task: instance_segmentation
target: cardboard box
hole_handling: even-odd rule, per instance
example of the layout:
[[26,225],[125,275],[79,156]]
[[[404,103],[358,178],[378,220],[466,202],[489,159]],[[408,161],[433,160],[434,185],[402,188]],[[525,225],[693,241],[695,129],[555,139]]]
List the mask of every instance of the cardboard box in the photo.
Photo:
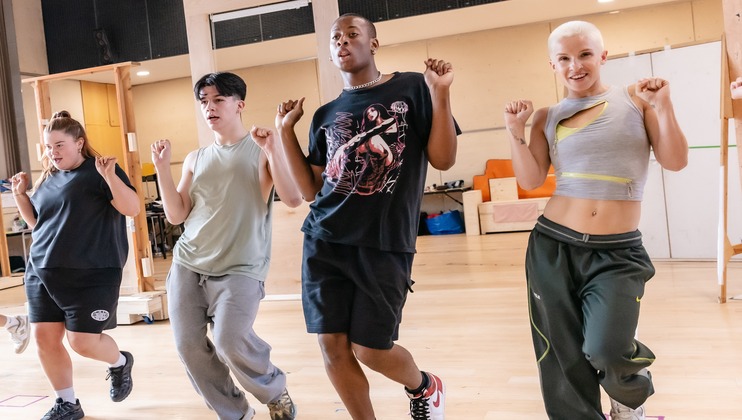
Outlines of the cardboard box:
[[490,197],[491,201],[518,200],[518,194],[516,178],[512,177],[508,177],[506,178],[493,178],[489,180]]

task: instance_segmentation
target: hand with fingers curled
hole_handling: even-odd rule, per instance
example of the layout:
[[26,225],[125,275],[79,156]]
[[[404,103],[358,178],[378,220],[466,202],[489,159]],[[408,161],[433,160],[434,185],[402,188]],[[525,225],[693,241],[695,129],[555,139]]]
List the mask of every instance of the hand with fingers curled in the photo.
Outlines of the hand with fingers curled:
[[293,128],[303,115],[303,105],[305,98],[303,97],[297,100],[287,100],[278,105],[275,120],[276,129],[280,132],[283,127]]
[[454,74],[452,64],[443,60],[432,58],[428,58],[424,63],[426,67],[424,73],[426,84],[432,89],[436,87],[450,87],[453,81]]
[[670,93],[669,82],[661,78],[652,77],[650,78],[644,78],[639,80],[635,85],[635,94],[654,107],[656,103],[666,101],[670,99]]
[[25,195],[29,185],[29,180],[28,175],[24,172],[20,172],[10,177],[11,185],[11,191],[14,196]]
[[162,139],[157,141],[151,145],[151,153],[152,161],[159,173],[161,168],[162,169],[170,167],[171,153],[171,145],[169,139]]
[[253,140],[261,149],[265,150],[272,147],[276,144],[275,141],[276,138],[274,130],[268,128],[260,127],[253,125],[250,131],[251,136]]
[[104,179],[110,179],[115,176],[115,169],[117,158],[112,156],[100,156],[95,158],[95,165],[96,169],[99,173]]
[[532,101],[522,99],[508,102],[505,106],[504,113],[504,119],[507,127],[512,127],[516,125],[525,126],[528,120],[534,111]]

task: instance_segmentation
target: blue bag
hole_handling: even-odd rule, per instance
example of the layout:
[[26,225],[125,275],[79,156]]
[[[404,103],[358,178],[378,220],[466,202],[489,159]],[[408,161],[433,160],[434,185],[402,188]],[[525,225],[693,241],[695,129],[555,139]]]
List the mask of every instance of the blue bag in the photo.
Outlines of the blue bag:
[[453,234],[463,233],[465,231],[462,216],[458,210],[453,210],[429,217],[426,221],[426,224],[430,233],[434,235]]

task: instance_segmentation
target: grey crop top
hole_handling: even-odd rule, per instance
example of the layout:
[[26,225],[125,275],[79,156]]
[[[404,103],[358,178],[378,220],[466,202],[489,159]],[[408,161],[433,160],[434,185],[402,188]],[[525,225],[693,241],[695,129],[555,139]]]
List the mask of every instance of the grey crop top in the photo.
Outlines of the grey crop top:
[[[549,152],[557,180],[554,195],[601,200],[620,200],[641,201],[647,177],[650,148],[650,143],[645,129],[643,112],[633,102],[626,88],[611,87],[605,92],[595,96],[583,98],[566,98],[548,110],[544,132],[549,144]],[[602,111],[594,120],[579,128],[562,127],[559,123],[581,111],[595,106],[602,107]]]

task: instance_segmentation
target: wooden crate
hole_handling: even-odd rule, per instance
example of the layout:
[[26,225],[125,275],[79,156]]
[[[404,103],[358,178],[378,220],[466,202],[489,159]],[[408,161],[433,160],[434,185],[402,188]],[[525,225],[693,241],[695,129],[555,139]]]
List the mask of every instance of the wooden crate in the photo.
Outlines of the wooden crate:
[[549,198],[535,198],[531,199],[525,199],[501,201],[492,201],[483,203],[478,206],[479,211],[480,223],[482,233],[487,233],[517,231],[526,231],[531,230],[534,226],[538,217],[542,214],[546,204]]
[[151,321],[168,319],[167,294],[163,291],[154,291],[150,292],[144,292],[120,296],[116,315],[118,325],[127,325],[142,321],[146,319]]

